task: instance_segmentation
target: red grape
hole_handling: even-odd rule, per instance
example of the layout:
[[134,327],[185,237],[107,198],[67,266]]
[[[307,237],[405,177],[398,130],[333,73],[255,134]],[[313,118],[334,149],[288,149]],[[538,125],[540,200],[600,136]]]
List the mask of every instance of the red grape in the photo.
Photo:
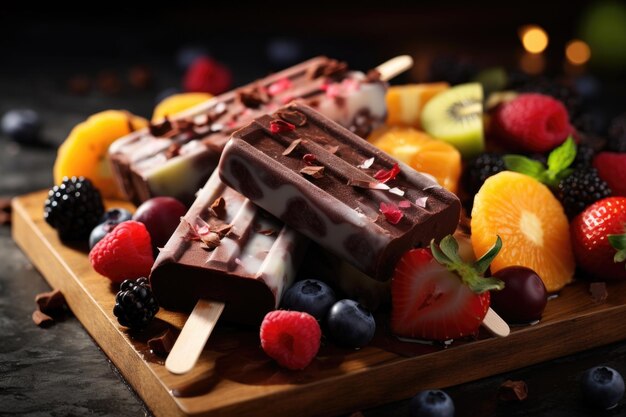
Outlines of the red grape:
[[547,303],[547,292],[544,284],[540,277],[531,269],[520,266],[511,266],[498,271],[493,276],[505,282],[505,288],[500,291],[494,291],[491,295],[491,307],[506,321],[512,323],[524,323],[539,320],[542,315]]

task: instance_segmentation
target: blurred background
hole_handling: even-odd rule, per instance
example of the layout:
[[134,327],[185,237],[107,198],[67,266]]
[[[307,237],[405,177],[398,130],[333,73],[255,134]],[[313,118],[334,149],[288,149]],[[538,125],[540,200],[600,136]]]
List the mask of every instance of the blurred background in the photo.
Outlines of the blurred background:
[[[14,108],[31,108],[39,113],[43,127],[40,143],[54,148],[64,140],[72,126],[94,113],[109,108],[126,109],[141,116],[150,117],[155,104],[168,94],[191,89],[203,89],[215,94],[319,54],[345,60],[354,68],[366,70],[397,54],[411,54],[416,62],[414,69],[393,82],[400,83],[446,80],[454,84],[478,79],[494,87],[541,91],[556,96],[567,104],[575,125],[587,124],[586,129],[604,135],[612,118],[626,109],[626,82],[626,4],[616,0],[585,1],[573,0],[479,6],[474,3],[457,1],[388,2],[377,7],[360,4],[331,5],[307,10],[300,4],[271,2],[253,6],[209,3],[146,8],[132,7],[122,3],[107,2],[88,14],[83,10],[65,11],[27,10],[6,6],[0,15],[0,47],[3,53],[0,73],[0,115]],[[200,57],[208,58],[209,63],[197,70],[212,81],[199,84],[189,80],[193,61]],[[9,154],[0,160],[4,163],[11,163]],[[41,159],[48,169],[51,161]]]

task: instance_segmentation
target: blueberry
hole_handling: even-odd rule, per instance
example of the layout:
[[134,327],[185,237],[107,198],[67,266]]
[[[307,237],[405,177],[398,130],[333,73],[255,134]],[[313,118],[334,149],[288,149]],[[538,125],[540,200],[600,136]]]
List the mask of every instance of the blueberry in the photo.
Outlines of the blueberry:
[[101,219],[101,223],[96,226],[91,232],[89,238],[89,246],[90,250],[107,234],[118,224],[132,219],[132,215],[127,209],[115,208],[105,212]]
[[355,348],[360,348],[365,346],[370,342],[374,335],[376,327],[375,321],[373,315],[364,307],[355,301],[347,299],[343,299],[335,303],[330,310],[327,319],[328,330],[331,337],[338,345]]
[[323,320],[331,307],[337,300],[335,293],[327,284],[318,280],[308,279],[307,280],[299,281],[287,290],[283,297],[282,304],[283,309],[305,312],[313,316],[319,321]]
[[581,382],[583,395],[589,404],[602,409],[609,409],[614,407],[622,399],[625,389],[624,381],[620,373],[609,367],[599,366],[587,370],[583,373]]
[[410,417],[453,417],[455,413],[455,408],[452,399],[444,392],[440,390],[426,390],[418,393],[411,399],[409,405]]
[[118,208],[114,208],[106,211],[101,220],[102,223],[107,222],[118,224],[128,220],[132,220],[132,213],[126,209]]
[[36,111],[28,109],[21,109],[17,110],[11,110],[4,114],[1,121],[2,133],[18,142],[25,143],[32,143],[38,140],[41,127],[41,119]]

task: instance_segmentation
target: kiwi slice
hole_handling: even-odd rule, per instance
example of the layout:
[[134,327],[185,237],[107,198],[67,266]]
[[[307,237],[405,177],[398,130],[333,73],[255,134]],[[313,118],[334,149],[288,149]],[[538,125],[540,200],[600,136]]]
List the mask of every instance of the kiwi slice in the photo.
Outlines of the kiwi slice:
[[438,94],[425,104],[421,117],[421,122],[424,130],[432,136],[451,144],[459,150],[464,158],[471,158],[484,151],[483,115],[483,90],[480,83],[470,83],[455,86]]

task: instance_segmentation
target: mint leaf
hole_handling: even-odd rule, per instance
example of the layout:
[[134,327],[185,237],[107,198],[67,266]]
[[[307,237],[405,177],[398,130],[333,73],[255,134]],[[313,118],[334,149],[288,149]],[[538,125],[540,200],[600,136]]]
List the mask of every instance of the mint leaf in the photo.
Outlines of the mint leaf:
[[577,151],[577,147],[571,136],[562,144],[553,150],[549,155],[547,163],[549,172],[554,173],[555,176],[562,171],[568,168],[572,164],[575,159]]
[[529,176],[543,182],[545,178],[546,169],[544,168],[543,164],[538,161],[519,155],[506,155],[503,157],[505,165],[508,170],[521,173]]
[[609,234],[607,237],[611,245],[616,251],[614,258],[614,262],[617,263],[622,262],[626,260],[626,234],[617,235]]

